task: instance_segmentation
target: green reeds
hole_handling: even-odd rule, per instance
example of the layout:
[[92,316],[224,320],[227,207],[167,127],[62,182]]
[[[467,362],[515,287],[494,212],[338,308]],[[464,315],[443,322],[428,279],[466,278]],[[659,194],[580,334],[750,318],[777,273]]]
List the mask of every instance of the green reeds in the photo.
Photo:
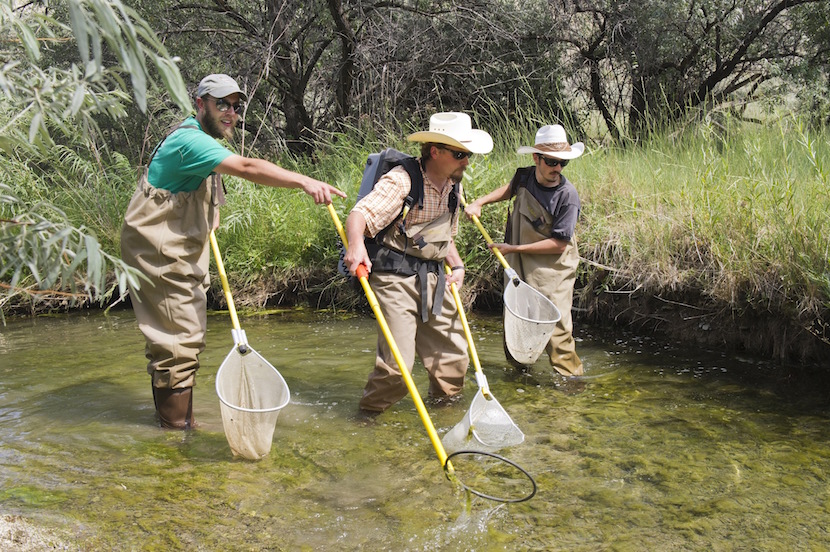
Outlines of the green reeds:
[[676,134],[653,136],[641,145],[625,150],[608,150],[567,167],[580,189],[584,208],[579,228],[582,255],[616,269],[612,280],[621,287],[656,292],[687,289],[739,310],[750,305],[763,310],[801,314],[808,310],[815,314],[830,301],[827,266],[830,224],[827,165],[830,155],[826,131],[816,135],[806,131],[797,118],[787,117],[762,125],[731,119],[716,130],[704,123],[689,126]]
[[[569,140],[587,142],[586,154],[569,164],[564,172],[580,192],[583,212],[576,231],[585,274],[601,266],[607,273],[601,285],[616,289],[693,295],[737,310],[750,306],[794,317],[816,316],[830,304],[830,155],[827,130],[809,129],[798,116],[767,117],[764,125],[726,116],[716,123],[703,119],[654,133],[634,146],[607,147],[568,128]],[[254,304],[279,302],[289,294],[300,300],[330,293],[333,298],[324,304],[337,303],[346,284],[335,275],[339,244],[324,209],[297,190],[272,189],[229,178],[227,206],[222,210],[222,226],[217,233],[234,286],[259,298]],[[71,220],[95,233],[110,253],[118,253],[118,235],[125,206],[133,192],[136,172],[121,154],[103,149],[74,155],[75,148],[55,149],[36,166],[7,162],[4,181],[22,198],[51,201],[66,212]],[[405,142],[405,136],[426,122],[400,122],[396,128],[373,128],[364,121],[322,138],[314,159],[273,159],[281,165],[334,184],[350,194],[347,200],[335,199],[335,207],[344,219],[353,205],[367,154],[390,146],[416,154],[419,146]],[[517,167],[532,164],[532,157],[516,155],[517,146],[532,144],[538,126],[556,122],[553,109],[515,115],[493,108],[489,114],[473,114],[474,121],[493,135],[496,147],[489,156],[473,156],[463,184],[469,201],[509,181]],[[457,244],[468,266],[464,297],[469,301],[481,294],[500,297],[501,270],[471,223],[462,219]],[[481,220],[497,241],[502,238],[508,204],[500,203],[485,207]]]

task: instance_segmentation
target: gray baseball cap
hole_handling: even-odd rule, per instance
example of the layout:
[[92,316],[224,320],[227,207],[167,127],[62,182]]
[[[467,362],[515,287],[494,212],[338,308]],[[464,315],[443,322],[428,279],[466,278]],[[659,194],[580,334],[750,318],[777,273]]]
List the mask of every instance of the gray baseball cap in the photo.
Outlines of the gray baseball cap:
[[218,99],[223,98],[235,93],[238,93],[243,101],[247,101],[248,99],[246,94],[242,92],[235,80],[226,74],[212,74],[203,78],[199,84],[197,91],[197,97],[201,97],[208,95]]

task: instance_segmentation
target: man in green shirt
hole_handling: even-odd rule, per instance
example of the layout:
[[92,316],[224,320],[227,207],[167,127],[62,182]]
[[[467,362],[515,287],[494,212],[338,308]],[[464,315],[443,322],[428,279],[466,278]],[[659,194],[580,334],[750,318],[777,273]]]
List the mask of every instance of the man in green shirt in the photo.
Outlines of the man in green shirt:
[[232,78],[222,73],[206,76],[199,84],[196,96],[197,115],[188,118],[162,140],[140,178],[126,214],[121,237],[122,258],[150,280],[131,292],[137,320],[146,342],[147,369],[151,377],[156,414],[160,425],[165,428],[188,429],[193,427],[192,394],[200,354],[205,348],[206,314],[209,257],[208,236],[219,223],[219,208],[224,202],[224,189],[220,175],[233,175],[261,185],[302,189],[317,203],[330,203],[333,194],[345,197],[344,193],[328,184],[278,166],[268,161],[237,155],[218,143],[217,139],[231,137],[247,97]]

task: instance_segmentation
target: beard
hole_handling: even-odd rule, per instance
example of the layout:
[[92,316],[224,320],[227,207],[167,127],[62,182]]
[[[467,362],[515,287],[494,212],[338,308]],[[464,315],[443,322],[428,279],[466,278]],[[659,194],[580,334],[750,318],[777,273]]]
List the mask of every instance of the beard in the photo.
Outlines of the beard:
[[465,172],[465,167],[461,167],[455,171],[451,174],[449,178],[453,183],[457,184],[461,182],[463,178],[464,170]]
[[561,174],[558,172],[553,172],[552,176],[542,178],[541,180],[537,179],[541,185],[549,185],[554,186],[559,184],[561,180]]
[[225,128],[220,124],[218,119],[209,116],[204,119],[203,123],[204,131],[211,136],[217,139],[230,139],[233,134],[233,127]]

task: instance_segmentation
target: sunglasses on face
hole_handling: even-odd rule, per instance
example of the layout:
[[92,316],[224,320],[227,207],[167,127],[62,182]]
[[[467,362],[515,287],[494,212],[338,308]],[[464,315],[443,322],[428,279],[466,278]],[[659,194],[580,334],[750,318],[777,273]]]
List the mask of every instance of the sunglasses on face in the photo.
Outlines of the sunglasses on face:
[[438,146],[439,149],[445,150],[451,153],[452,157],[457,160],[461,160],[465,158],[470,158],[473,154],[473,152],[469,152],[453,150],[442,146]]
[[236,114],[240,114],[243,109],[243,105],[239,102],[232,104],[224,99],[218,99],[210,98],[214,100],[217,110],[224,113],[225,112],[232,108]]
[[564,168],[568,164],[569,160],[565,160],[549,158],[540,154],[539,153],[539,158],[541,158],[547,166],[551,167],[555,167],[558,165]]

